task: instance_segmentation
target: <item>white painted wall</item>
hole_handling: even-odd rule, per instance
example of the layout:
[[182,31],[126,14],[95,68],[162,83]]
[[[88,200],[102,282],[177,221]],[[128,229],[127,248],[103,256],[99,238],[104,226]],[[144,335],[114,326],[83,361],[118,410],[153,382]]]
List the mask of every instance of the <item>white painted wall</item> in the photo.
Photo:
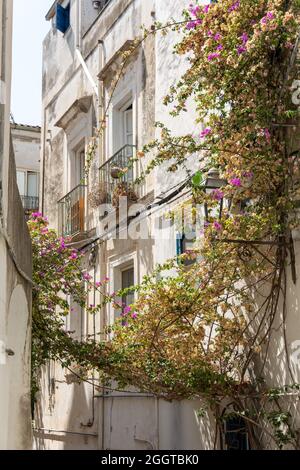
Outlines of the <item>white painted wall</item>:
[[15,170],[14,155],[10,143],[10,109],[11,63],[12,29],[13,0],[6,1],[0,0],[0,75],[3,80],[1,84],[1,98],[0,102],[1,110],[0,131],[3,138],[0,143],[0,177],[2,188],[0,203],[0,350],[0,450],[12,449],[21,450],[31,448],[30,380],[30,338],[31,286],[23,277],[18,274],[16,267],[26,275],[29,280],[31,273],[31,245],[17,188]]
[[[198,402],[169,403],[150,397],[107,393],[103,399],[99,390],[94,395],[91,385],[66,385],[66,372],[55,366],[55,371],[50,367],[44,370],[42,387],[36,414],[35,444],[37,448],[52,449],[86,448],[113,449],[199,449],[212,447],[212,432],[205,421],[203,425],[197,417]],[[55,123],[62,117],[78,98],[93,94],[91,86],[76,60],[71,47],[75,24],[71,24],[72,28],[65,39],[59,32],[51,31],[44,42],[44,89],[43,100],[44,112],[43,147],[42,152],[46,167],[46,185],[45,202],[51,225],[55,227],[57,222],[56,203],[59,192],[62,197],[68,191],[68,150],[72,141],[84,135],[81,123],[87,124],[86,115],[79,114],[65,131],[56,127]],[[150,65],[144,71],[143,54],[154,53],[150,46],[139,52],[117,87],[108,114],[108,120],[105,159],[109,158],[117,148],[112,123],[114,110],[127,95],[133,95],[134,121],[134,139],[140,146],[146,143],[144,136],[155,119],[164,121],[176,131],[187,132],[193,124],[191,117],[174,125],[162,104],[162,99],[172,82],[185,69],[184,61],[175,59],[172,53],[172,46],[179,36],[172,34],[162,39],[159,34],[153,42],[156,53],[156,68],[153,68],[153,85],[155,89],[155,115],[147,119],[148,107],[153,103],[145,103],[142,92],[145,75],[152,73]],[[103,39],[104,43],[105,65],[126,41],[138,35],[142,24],[150,25],[155,17],[162,22],[172,16],[179,16],[182,8],[190,2],[124,0],[120,2],[112,0],[103,14],[84,36],[81,46],[89,70],[96,81],[100,68],[100,51],[96,41]],[[129,258],[134,261],[136,282],[140,282],[142,276],[151,270],[154,262],[162,262],[176,254],[175,231],[174,226],[165,238],[146,242],[119,240],[108,240],[100,249],[96,274],[98,280],[107,275],[111,276],[110,291],[119,289],[117,271]],[[169,177],[156,175],[156,181],[152,175],[147,182],[145,192],[154,188],[157,195],[173,184]],[[93,333],[93,326],[91,320],[85,319],[86,333]],[[84,9],[86,25],[93,12]],[[103,317],[96,320],[97,331],[103,323]],[[107,322],[112,321],[112,311],[105,314]],[[81,426],[91,420],[94,416],[91,427]],[[97,101],[93,95],[93,106],[97,108]],[[88,128],[85,137],[92,131]],[[151,228],[151,219],[147,224]]]
[[17,169],[24,169],[29,171],[38,172],[40,171],[40,161],[41,141],[41,137],[40,128],[36,128],[36,130],[32,130],[31,126],[24,126],[12,125],[12,135],[15,158],[16,166]]

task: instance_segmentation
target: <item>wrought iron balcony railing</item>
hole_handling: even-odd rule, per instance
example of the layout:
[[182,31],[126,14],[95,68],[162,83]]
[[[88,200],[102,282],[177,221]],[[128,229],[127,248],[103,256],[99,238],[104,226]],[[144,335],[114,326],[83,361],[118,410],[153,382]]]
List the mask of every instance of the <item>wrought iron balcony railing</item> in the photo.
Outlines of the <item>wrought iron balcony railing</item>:
[[39,206],[39,197],[25,196],[21,196],[21,199],[23,207],[25,211],[33,211],[38,210]]
[[125,145],[99,168],[100,178],[100,188],[104,195],[103,200],[104,203],[112,203],[112,199],[115,188],[122,183],[129,184],[133,184],[134,180],[134,172],[132,159],[135,157],[136,146],[132,145]]
[[59,220],[59,231],[62,236],[74,236],[85,231],[85,207],[86,185],[79,185],[71,191],[58,202]]

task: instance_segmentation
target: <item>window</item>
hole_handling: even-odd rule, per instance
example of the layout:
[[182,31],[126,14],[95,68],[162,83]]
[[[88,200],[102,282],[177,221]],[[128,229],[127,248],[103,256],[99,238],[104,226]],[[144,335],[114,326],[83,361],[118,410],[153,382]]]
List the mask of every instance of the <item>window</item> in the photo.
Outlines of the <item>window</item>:
[[[193,231],[189,233],[184,233],[182,234],[178,233],[176,237],[176,252],[177,256],[179,256],[185,253],[192,252],[195,248],[195,243],[196,237]],[[189,266],[195,263],[196,259],[194,257],[189,259],[185,259],[183,262],[184,266]]]
[[[132,287],[138,282],[137,275],[138,271],[137,266],[137,252],[132,253],[128,253],[117,259],[109,261],[108,271],[108,275],[110,279],[110,290],[116,292]],[[114,309],[111,304],[109,307],[109,312],[110,324],[113,324],[115,320],[123,316],[125,307],[134,303],[135,299],[135,292],[130,292],[126,295],[117,297],[116,301],[119,305],[123,305],[122,309]]]
[[133,109],[132,104],[126,108],[123,112],[123,141],[124,145],[133,145]]
[[85,150],[81,148],[81,149],[76,152],[75,153],[75,187],[83,183],[84,178],[85,174]]
[[60,31],[64,34],[68,29],[70,26],[70,4],[69,4],[64,8],[62,5],[58,4],[56,6],[56,29]]
[[39,174],[36,172],[27,171],[23,170],[17,170],[17,183],[20,195],[21,196],[25,196],[35,198],[37,198],[39,193]]
[[37,173],[32,172],[28,172],[27,177],[27,196],[32,197],[37,197],[38,195],[38,177]]
[[[121,283],[122,281],[122,290],[130,287],[134,285],[134,268],[124,270],[121,274],[122,278]],[[124,306],[128,306],[132,304],[134,301],[134,294],[132,291],[122,298],[122,302]]]
[[250,450],[248,435],[246,426],[245,421],[242,417],[236,416],[231,416],[226,419],[224,423],[224,427],[225,439],[226,450]]
[[25,196],[26,194],[26,172],[24,171],[19,171],[18,169],[17,174],[17,183],[20,195],[21,196]]

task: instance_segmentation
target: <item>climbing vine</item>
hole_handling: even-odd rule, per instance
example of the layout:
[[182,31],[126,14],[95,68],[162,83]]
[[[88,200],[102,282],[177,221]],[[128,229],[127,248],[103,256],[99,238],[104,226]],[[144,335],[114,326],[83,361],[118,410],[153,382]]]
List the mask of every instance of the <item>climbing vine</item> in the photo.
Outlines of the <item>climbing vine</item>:
[[[279,449],[288,444],[298,448],[298,439],[290,412],[283,409],[282,398],[288,394],[298,397],[300,388],[296,383],[287,357],[290,386],[270,391],[264,373],[270,351],[275,319],[279,315],[282,321],[282,338],[285,343],[287,272],[291,268],[294,280],[292,230],[296,225],[299,172],[296,132],[299,111],[292,102],[292,88],[298,72],[297,59],[299,35],[300,2],[295,0],[225,0],[205,6],[193,5],[184,13],[184,21],[170,27],[182,33],[182,41],[176,46],[175,53],[188,57],[189,68],[165,99],[165,105],[171,107],[171,114],[179,120],[194,102],[199,131],[192,135],[176,136],[162,123],[156,123],[161,136],[144,147],[139,154],[141,158],[150,152],[156,154],[139,181],[160,164],[170,172],[186,171],[191,191],[190,203],[195,207],[205,205],[208,210],[202,232],[196,234],[195,249],[160,266],[139,285],[132,288],[136,293],[136,302],[125,308],[116,301],[124,292],[116,296],[106,292],[107,279],[95,286],[82,271],[81,254],[71,250],[48,229],[46,221],[37,213],[29,223],[34,243],[35,267],[33,363],[36,371],[49,356],[60,357],[67,366],[74,361],[86,367],[98,369],[102,381],[116,380],[120,387],[132,386],[170,400],[196,397],[205,399],[214,412],[220,430],[225,418],[231,413],[244,418],[253,448],[259,448],[268,437]],[[76,302],[93,315],[109,302],[122,311],[121,320],[112,327],[113,340],[105,344],[93,341],[80,344],[62,329],[64,316],[69,314],[69,304],[62,295],[73,295]],[[205,190],[205,179],[212,168],[224,183],[209,193]],[[86,306],[87,291],[95,287],[103,294],[100,306]],[[226,414],[219,411],[224,404],[229,407]],[[222,200],[223,208],[221,215],[217,210]],[[187,170],[190,161],[196,172]],[[196,261],[187,267],[185,259]],[[155,28],[144,35],[154,33]]]

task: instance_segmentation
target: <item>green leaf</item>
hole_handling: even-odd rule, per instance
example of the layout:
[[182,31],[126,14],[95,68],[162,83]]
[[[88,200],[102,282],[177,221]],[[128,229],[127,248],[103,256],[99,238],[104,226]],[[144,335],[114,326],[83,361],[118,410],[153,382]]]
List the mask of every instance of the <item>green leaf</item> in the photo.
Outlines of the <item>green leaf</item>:
[[192,184],[194,187],[198,187],[202,185],[203,183],[203,175],[201,171],[199,171],[193,176],[192,180]]

